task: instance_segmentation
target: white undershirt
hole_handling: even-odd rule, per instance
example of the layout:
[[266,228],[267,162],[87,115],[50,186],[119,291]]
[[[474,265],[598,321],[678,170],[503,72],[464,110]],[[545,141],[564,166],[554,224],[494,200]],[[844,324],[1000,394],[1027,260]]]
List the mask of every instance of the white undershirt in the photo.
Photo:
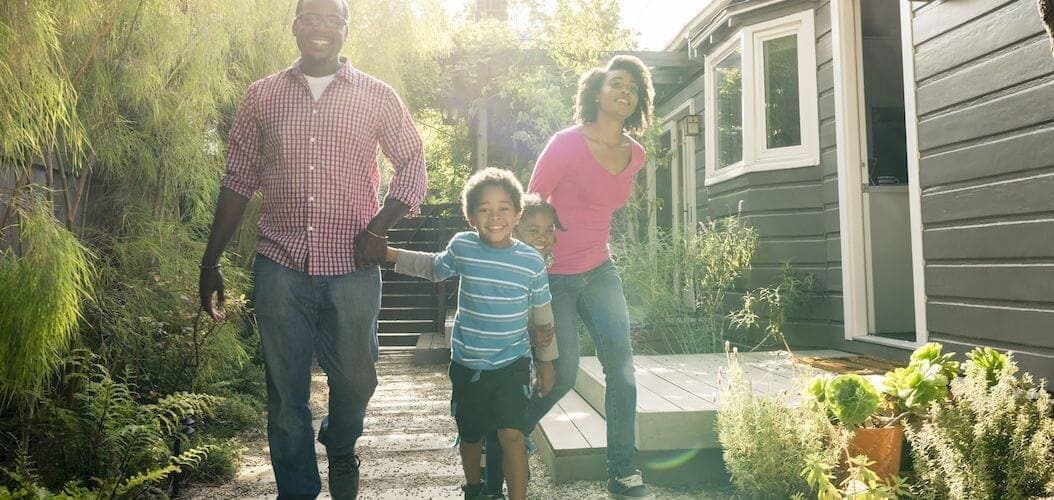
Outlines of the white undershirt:
[[304,74],[304,76],[309,85],[312,96],[315,101],[318,101],[320,97],[329,84],[332,82],[335,77],[335,73],[331,75],[320,77],[315,77]]

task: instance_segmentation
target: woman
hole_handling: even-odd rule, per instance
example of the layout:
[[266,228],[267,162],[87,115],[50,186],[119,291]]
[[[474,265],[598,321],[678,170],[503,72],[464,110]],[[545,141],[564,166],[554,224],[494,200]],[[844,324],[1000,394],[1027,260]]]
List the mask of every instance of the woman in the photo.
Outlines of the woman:
[[[576,125],[554,134],[538,159],[528,189],[553,204],[566,230],[560,234],[552,250],[554,264],[548,269],[559,356],[555,363],[556,385],[547,396],[532,398],[527,419],[531,428],[575,385],[580,349],[576,324],[581,317],[593,339],[606,377],[606,399],[608,491],[617,498],[652,498],[651,492],[643,482],[640,471],[632,468],[636,411],[636,391],[627,308],[620,278],[612,262],[608,244],[613,213],[625,205],[632,190],[634,178],[644,165],[645,150],[626,133],[640,132],[650,123],[654,93],[650,73],[640,59],[626,55],[613,57],[604,68],[593,68],[580,78],[575,108]],[[498,461],[491,460],[495,453],[488,441],[488,479],[497,474]]]

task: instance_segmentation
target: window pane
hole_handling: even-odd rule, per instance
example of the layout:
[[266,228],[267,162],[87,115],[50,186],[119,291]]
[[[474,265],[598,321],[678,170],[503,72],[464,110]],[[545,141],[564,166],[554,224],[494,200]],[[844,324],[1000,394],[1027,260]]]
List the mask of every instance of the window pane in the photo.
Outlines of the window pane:
[[766,148],[775,148],[801,145],[799,98],[799,80],[797,62],[797,35],[790,35],[763,42],[765,91],[766,131]]
[[742,159],[742,103],[741,58],[738,50],[729,55],[718,64],[715,69],[716,100],[717,168],[723,168],[738,162]]

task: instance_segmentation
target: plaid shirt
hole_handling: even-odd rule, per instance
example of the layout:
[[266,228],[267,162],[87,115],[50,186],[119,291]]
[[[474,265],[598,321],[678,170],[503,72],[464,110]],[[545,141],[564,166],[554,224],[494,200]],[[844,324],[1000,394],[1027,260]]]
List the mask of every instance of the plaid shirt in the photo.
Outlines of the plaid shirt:
[[342,59],[342,66],[319,100],[315,102],[298,63],[289,68],[251,84],[236,114],[227,145],[227,171],[220,185],[250,199],[258,190],[263,194],[257,251],[281,265],[313,275],[339,275],[354,271],[354,240],[379,210],[378,189],[380,178],[377,158],[378,146],[395,167],[387,195],[410,206],[410,215],[416,213],[427,189],[422,142],[408,111],[390,86],[355,69]]

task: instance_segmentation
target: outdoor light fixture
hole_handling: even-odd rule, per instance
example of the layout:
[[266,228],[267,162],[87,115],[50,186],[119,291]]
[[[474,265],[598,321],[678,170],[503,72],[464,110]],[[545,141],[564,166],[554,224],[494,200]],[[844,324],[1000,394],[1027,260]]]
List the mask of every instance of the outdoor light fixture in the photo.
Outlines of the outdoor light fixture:
[[701,114],[689,114],[681,119],[681,128],[685,136],[690,136],[692,137],[699,136],[701,132]]

